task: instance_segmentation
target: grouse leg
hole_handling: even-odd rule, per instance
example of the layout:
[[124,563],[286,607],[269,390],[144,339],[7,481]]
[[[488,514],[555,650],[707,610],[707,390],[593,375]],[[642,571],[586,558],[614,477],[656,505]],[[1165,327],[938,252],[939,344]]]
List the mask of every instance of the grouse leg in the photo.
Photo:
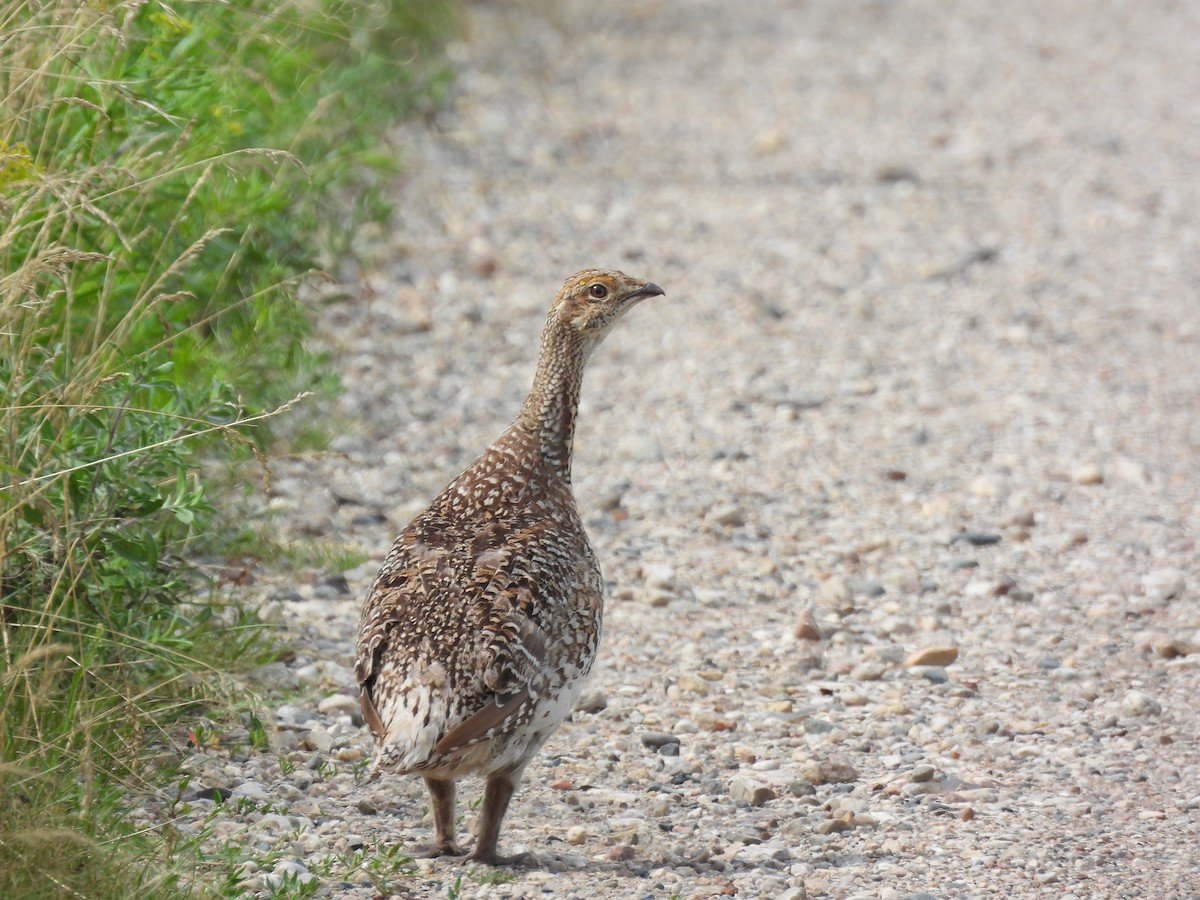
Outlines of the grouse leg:
[[435,827],[435,845],[418,855],[426,857],[451,856],[462,856],[466,852],[457,845],[455,838],[455,798],[456,786],[454,780],[440,780],[427,777],[424,780],[430,794]]
[[497,847],[501,824],[513,795],[520,782],[524,766],[516,770],[493,774],[487,780],[483,799],[476,846],[471,855],[473,860],[492,866],[507,866],[524,864],[530,861],[532,854],[524,853],[508,856],[498,855]]

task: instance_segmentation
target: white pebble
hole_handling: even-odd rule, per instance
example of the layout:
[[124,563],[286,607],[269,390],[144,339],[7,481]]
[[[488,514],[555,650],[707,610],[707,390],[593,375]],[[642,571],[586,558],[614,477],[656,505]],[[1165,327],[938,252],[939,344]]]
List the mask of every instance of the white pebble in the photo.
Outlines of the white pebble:
[[1121,702],[1121,708],[1127,714],[1133,716],[1144,716],[1157,715],[1162,712],[1161,704],[1144,692],[1136,689],[1127,692]]

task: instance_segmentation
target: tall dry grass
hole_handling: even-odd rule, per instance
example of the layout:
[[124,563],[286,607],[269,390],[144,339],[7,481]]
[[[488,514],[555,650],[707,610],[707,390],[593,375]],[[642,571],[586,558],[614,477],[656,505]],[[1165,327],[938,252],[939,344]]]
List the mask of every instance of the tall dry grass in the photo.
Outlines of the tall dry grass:
[[448,26],[444,5],[408,0],[393,3],[140,0],[108,2],[0,0],[0,882],[0,897],[179,895],[190,893],[188,868],[162,834],[132,834],[123,817],[131,799],[162,778],[146,748],[178,746],[180,715],[227,701],[226,674],[270,648],[252,613],[221,593],[195,562],[221,552],[231,527],[214,506],[208,474],[214,462],[257,454],[257,428],[327,378],[303,344],[308,319],[290,289],[319,258],[317,241],[353,224],[353,212],[331,223],[329,197],[377,157],[380,122],[366,121],[365,109],[398,115],[437,84],[410,65]]

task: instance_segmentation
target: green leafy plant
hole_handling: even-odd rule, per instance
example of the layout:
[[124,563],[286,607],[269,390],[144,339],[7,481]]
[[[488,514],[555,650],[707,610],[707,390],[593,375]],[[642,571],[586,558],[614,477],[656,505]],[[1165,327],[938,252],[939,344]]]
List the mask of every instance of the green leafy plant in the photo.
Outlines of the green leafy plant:
[[515,881],[517,877],[515,873],[497,869],[485,870],[487,869],[478,869],[471,872],[473,880],[482,885],[491,884],[501,884]]
[[250,713],[248,716],[249,723],[248,732],[251,748],[256,751],[262,751],[269,748],[270,744],[270,740],[264,725],[256,714]]
[[[128,0],[109,2],[0,0],[0,585],[0,896],[188,896],[195,861],[175,861],[182,845],[165,824],[161,834],[134,832],[123,821],[132,794],[169,774],[150,767],[147,747],[185,748],[181,719],[226,703],[229,670],[258,663],[269,653],[268,632],[215,576],[230,528],[221,519],[209,474],[222,463],[261,459],[271,416],[287,411],[304,391],[332,385],[304,344],[309,317],[292,289],[362,218],[384,212],[377,201],[332,203],[370,180],[363,173],[382,163],[377,127],[436,95],[442,74],[419,61],[449,25],[447,6],[415,0],[316,0],[312,2]],[[198,748],[218,738],[221,723],[193,728]],[[252,716],[248,732],[252,749],[266,747],[266,729]]]

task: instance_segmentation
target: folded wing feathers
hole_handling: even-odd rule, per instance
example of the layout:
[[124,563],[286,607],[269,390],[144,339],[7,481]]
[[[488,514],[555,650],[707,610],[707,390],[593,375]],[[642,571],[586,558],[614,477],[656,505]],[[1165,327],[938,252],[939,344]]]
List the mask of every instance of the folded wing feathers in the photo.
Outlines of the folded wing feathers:
[[476,712],[445,734],[434,747],[434,753],[444,754],[486,737],[503,726],[508,720],[522,712],[530,703],[530,691],[526,688],[515,694],[497,697],[480,710]]
[[[526,560],[546,534],[545,523],[527,521],[505,529],[493,522],[485,534],[455,535],[447,523],[418,519],[400,536],[374,584],[364,612],[355,669],[360,685],[363,718],[377,738],[385,739],[395,722],[383,720],[382,709],[390,719],[406,706],[387,699],[408,691],[420,660],[432,649],[460,662],[447,688],[456,693],[461,704],[483,703],[472,712],[453,701],[444,724],[450,726],[432,748],[438,756],[492,735],[523,715],[554,680],[547,659],[548,636],[531,616],[547,587],[521,566],[512,568],[512,559]],[[389,684],[379,684],[381,661],[386,655]],[[467,715],[454,725],[456,706]],[[435,541],[427,539],[430,526],[436,529]],[[439,624],[458,633],[438,633]]]

